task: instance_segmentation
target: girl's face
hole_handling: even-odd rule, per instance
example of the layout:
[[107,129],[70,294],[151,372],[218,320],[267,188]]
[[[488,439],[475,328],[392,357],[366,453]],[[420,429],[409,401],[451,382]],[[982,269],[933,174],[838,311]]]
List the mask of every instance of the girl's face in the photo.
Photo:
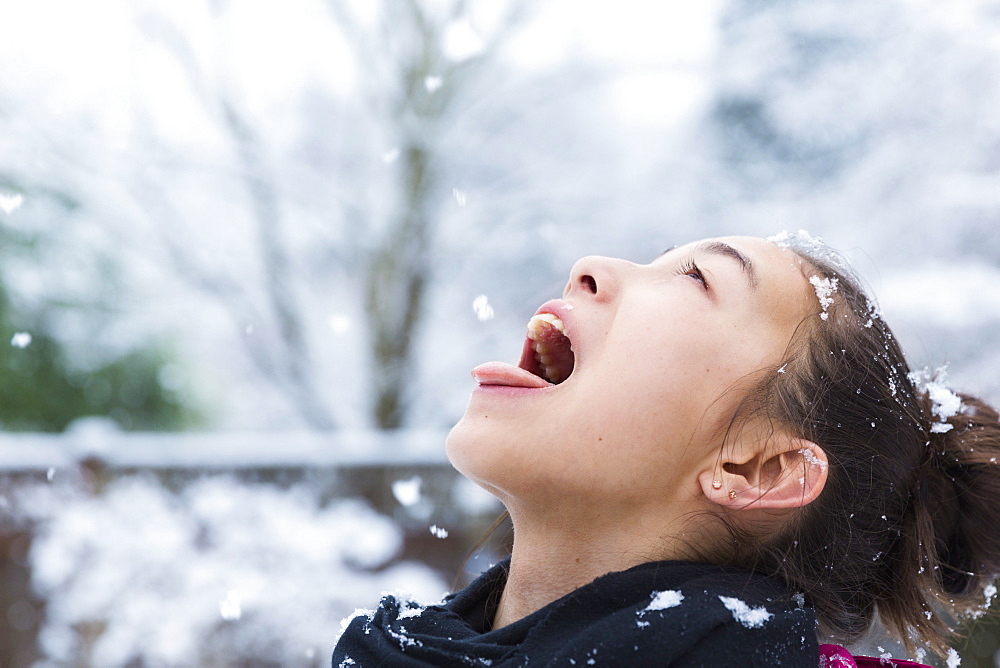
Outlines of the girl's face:
[[507,505],[523,503],[553,508],[583,501],[602,506],[658,503],[696,492],[695,472],[717,460],[725,428],[747,388],[738,382],[766,368],[774,373],[798,324],[820,307],[802,271],[800,257],[759,238],[732,237],[702,241],[674,248],[647,265],[600,257],[585,257],[574,265],[562,299],[551,301],[538,310],[560,319],[572,351],[572,363],[565,342],[547,322],[533,323],[548,346],[553,376],[572,371],[562,383],[551,384],[536,375],[541,371],[529,340],[519,367],[494,362],[477,367],[472,373],[477,382],[465,415],[448,436],[448,456],[459,471],[497,495]]

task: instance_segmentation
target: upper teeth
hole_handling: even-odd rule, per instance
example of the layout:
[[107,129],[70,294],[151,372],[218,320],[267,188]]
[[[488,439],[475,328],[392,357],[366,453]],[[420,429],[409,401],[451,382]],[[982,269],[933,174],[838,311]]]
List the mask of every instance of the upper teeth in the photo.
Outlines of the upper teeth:
[[549,326],[553,326],[561,333],[565,333],[565,327],[561,319],[554,315],[549,313],[541,313],[532,317],[528,324],[528,333],[529,337],[536,341],[540,341],[540,334]]
[[565,326],[561,319],[551,313],[541,313],[532,317],[528,324],[528,337],[532,342],[536,359],[545,378],[553,383],[558,383],[564,380],[563,372],[555,363],[558,359],[548,353],[555,352],[543,339],[544,334],[549,328],[553,328],[565,336]]

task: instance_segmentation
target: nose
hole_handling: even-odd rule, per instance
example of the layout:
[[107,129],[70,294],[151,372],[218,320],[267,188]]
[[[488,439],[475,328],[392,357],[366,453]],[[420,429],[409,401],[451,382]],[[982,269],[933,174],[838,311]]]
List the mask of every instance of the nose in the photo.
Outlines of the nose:
[[614,299],[620,289],[624,272],[632,264],[624,260],[599,256],[587,256],[577,261],[571,269],[570,278],[564,291],[564,297],[569,297],[574,295],[587,297],[601,301],[610,301]]

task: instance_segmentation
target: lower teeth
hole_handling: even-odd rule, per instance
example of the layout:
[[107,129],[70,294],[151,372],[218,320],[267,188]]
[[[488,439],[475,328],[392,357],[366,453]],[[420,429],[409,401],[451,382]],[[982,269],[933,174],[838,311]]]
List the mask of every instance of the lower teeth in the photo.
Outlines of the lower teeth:
[[558,363],[559,359],[556,355],[542,354],[536,348],[535,355],[535,360],[538,366],[538,375],[549,382],[555,384],[562,382],[569,374],[564,372]]
[[[556,366],[549,364],[551,360],[546,356],[536,355],[536,360],[538,361],[541,373],[544,379],[554,384],[559,384],[563,379],[559,370]],[[547,361],[543,361],[544,357]]]

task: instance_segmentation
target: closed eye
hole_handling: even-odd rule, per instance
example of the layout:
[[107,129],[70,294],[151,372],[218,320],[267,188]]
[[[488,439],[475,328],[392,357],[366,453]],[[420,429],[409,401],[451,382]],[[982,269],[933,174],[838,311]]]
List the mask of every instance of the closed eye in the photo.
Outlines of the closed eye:
[[691,277],[692,278],[702,284],[703,288],[708,289],[708,284],[702,272],[693,260],[688,260],[677,270],[677,274]]

